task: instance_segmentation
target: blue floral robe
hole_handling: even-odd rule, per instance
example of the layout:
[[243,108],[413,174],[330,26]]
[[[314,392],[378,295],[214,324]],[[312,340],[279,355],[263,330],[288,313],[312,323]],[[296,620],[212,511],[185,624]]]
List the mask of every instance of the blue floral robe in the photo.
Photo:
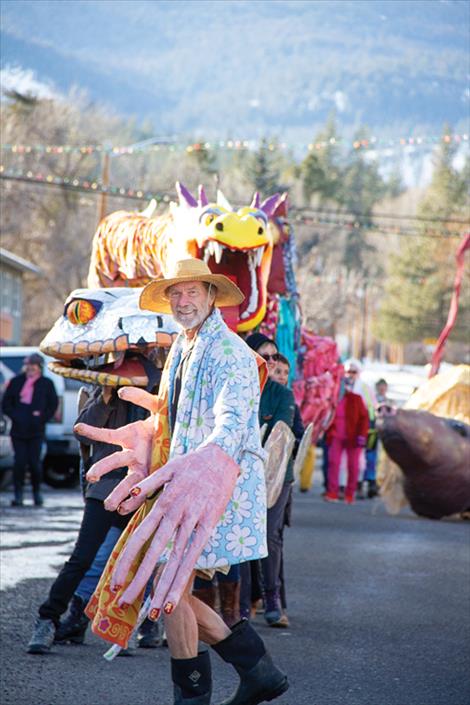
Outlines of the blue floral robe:
[[[243,340],[226,326],[219,311],[215,309],[200,329],[184,375],[171,442],[170,457],[180,456],[209,444],[216,444],[239,465],[241,471],[229,503],[196,565],[199,569],[211,569],[265,557],[267,553],[266,538],[266,495],[264,465],[265,454],[261,445],[258,415],[260,392],[257,364],[252,352]],[[169,399],[172,399],[175,375],[185,344],[185,338],[182,332],[172,346],[169,375]]]

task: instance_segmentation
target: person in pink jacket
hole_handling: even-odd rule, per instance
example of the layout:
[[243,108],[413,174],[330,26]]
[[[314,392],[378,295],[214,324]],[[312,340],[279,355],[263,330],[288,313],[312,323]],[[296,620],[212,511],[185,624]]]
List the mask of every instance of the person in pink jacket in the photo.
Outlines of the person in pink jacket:
[[324,496],[325,501],[335,502],[339,501],[338,491],[339,487],[339,478],[341,458],[343,451],[347,453],[347,467],[348,473],[345,494],[345,502],[352,505],[355,500],[355,494],[359,473],[359,461],[361,450],[365,447],[369,425],[369,418],[367,408],[361,396],[352,391],[354,381],[347,377],[343,380],[344,388],[344,393],[337,407],[333,422],[327,434],[327,441],[329,449],[328,458],[328,489]]

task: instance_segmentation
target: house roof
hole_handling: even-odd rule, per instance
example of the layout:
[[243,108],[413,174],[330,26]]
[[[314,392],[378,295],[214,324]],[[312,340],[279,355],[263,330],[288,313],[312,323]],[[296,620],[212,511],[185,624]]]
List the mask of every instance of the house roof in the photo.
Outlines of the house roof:
[[39,274],[41,273],[41,269],[35,265],[30,262],[7,250],[3,248],[0,248],[0,262],[5,263],[14,268],[22,272],[27,271]]

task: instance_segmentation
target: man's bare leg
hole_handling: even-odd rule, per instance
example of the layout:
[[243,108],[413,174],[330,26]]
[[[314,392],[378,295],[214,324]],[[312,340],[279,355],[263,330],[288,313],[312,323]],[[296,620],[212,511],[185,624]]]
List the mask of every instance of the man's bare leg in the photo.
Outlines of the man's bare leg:
[[198,650],[198,625],[190,601],[190,595],[194,579],[194,572],[192,574],[183,595],[171,614],[164,614],[164,623],[169,650],[172,657],[176,659],[189,659],[197,656]]
[[195,574],[193,572],[184,593],[179,603],[170,615],[164,614],[164,622],[169,649],[172,657],[176,659],[188,659],[198,655],[198,638],[210,645],[221,641],[231,634],[230,630],[216,612],[190,594],[191,592]]
[[217,613],[210,607],[193,595],[190,595],[190,604],[196,619],[199,630],[199,639],[208,645],[212,645],[221,641],[231,634],[231,630]]

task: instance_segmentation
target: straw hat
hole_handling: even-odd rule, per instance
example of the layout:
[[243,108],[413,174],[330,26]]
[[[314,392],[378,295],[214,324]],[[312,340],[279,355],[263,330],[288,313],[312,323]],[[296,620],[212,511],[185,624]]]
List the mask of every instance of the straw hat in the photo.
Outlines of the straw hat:
[[199,281],[214,285],[217,289],[215,301],[215,306],[234,306],[240,304],[245,298],[240,289],[226,276],[219,274],[213,274],[205,262],[195,258],[187,258],[176,262],[173,268],[164,279],[155,280],[146,285],[141,294],[139,302],[140,308],[162,313],[171,313],[171,306],[165,292],[172,285],[184,282]]

